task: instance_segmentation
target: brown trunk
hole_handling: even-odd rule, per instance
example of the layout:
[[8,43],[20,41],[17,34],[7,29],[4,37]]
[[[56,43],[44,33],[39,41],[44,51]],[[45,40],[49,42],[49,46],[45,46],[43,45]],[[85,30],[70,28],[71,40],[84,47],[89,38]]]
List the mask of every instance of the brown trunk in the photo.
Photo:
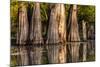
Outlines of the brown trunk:
[[95,44],[94,40],[95,42],[95,33],[94,35],[95,31],[94,26],[93,25],[88,23],[87,26],[88,24],[88,29],[87,33],[88,31],[87,35],[88,41],[87,50],[88,50],[87,54],[89,55],[93,55],[95,51],[95,47],[94,42]]
[[69,11],[72,13],[70,13],[71,15],[69,19],[70,21],[70,26],[71,24],[70,29],[70,30],[68,38],[68,41],[73,41],[76,43],[72,43],[71,46],[70,50],[71,52],[72,58],[72,62],[77,62],[79,59],[79,48],[80,44],[74,41],[81,41],[80,40],[78,28],[77,15],[77,5],[73,5],[69,8],[73,8],[71,10],[73,11]]
[[66,61],[66,44],[65,46],[66,38],[66,31],[65,16],[65,9],[64,4],[51,4],[53,5],[49,5],[51,6],[51,10],[50,19],[48,31],[47,43],[49,44],[48,47],[48,57],[49,63],[65,63]]
[[67,52],[66,51],[66,22],[65,9],[64,4],[59,4],[58,8],[59,6],[58,13],[58,17],[57,15],[58,23],[58,29],[59,39],[61,43],[60,45],[59,52],[59,58],[58,56],[59,60],[59,63],[65,63],[66,61],[67,54],[66,56]]
[[58,23],[56,18],[57,16],[57,3],[56,5],[52,4],[50,5],[51,9],[50,18],[49,22],[48,33],[47,39],[48,47],[48,57],[49,63],[58,63],[58,47],[57,46],[59,45],[55,45],[55,43],[59,43],[58,29]]
[[33,56],[32,60],[32,64],[39,64],[43,63],[41,62],[42,56],[42,49],[43,49],[41,45],[42,43],[43,45],[42,31],[41,27],[42,29],[41,25],[41,21],[40,8],[40,3],[36,3],[35,2],[33,11],[32,22],[31,31],[30,38],[32,42],[33,46],[33,52],[32,56]]
[[[19,20],[18,25],[17,38],[17,43],[19,46],[22,45],[26,45],[28,33],[28,23],[27,14],[27,10],[24,4],[25,3],[21,3],[20,5],[19,14]],[[21,64],[18,65],[28,65],[29,64],[28,60],[29,62],[27,51],[27,49],[25,48],[20,47],[19,50],[22,54],[20,54],[21,58],[22,59],[18,61],[21,61]],[[24,54],[23,55],[23,53],[24,53]]]
[[24,4],[25,3],[21,3],[19,11],[19,21],[18,25],[17,38],[17,44],[20,44],[25,45],[27,40],[28,32],[28,21],[27,14],[27,10]]
[[[83,29],[83,39],[85,42],[87,38],[86,35],[86,23],[83,19],[82,23]],[[84,43],[83,46],[83,61],[86,61],[87,51],[87,43]]]

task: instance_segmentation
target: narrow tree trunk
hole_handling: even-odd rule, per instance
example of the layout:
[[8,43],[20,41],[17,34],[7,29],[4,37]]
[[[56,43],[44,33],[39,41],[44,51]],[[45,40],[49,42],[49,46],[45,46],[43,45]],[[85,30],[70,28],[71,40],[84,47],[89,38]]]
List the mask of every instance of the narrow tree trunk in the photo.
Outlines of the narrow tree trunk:
[[66,61],[66,44],[65,46],[66,38],[66,31],[65,16],[65,9],[64,4],[51,4],[53,5],[49,5],[51,6],[51,10],[50,19],[48,31],[47,43],[49,44],[48,47],[48,57],[49,63],[65,63]]
[[33,56],[32,60],[32,64],[39,64],[43,63],[41,62],[42,56],[42,49],[43,49],[41,45],[42,43],[43,45],[42,31],[41,27],[42,29],[41,25],[41,21],[40,8],[40,3],[34,3],[34,7],[33,11],[32,22],[31,31],[30,38],[32,42],[33,46],[33,55],[31,56]]
[[17,38],[17,43],[19,46],[20,48],[19,49],[20,52],[23,53],[25,53],[20,55],[21,56],[21,60],[18,60],[22,62],[22,63],[18,65],[28,65],[29,64],[28,60],[30,60],[28,58],[27,49],[25,48],[20,47],[21,46],[19,45],[24,45],[25,47],[26,43],[28,34],[28,23],[27,14],[27,10],[24,4],[25,3],[21,3],[20,7],[21,7],[19,10],[19,20],[18,25]]
[[94,46],[95,41],[94,43],[95,39],[94,30],[95,32],[94,27],[94,26],[88,23],[88,35],[87,33],[88,40],[88,44],[87,48],[88,52],[87,54],[89,55],[93,55],[95,51],[94,48],[95,50],[95,44]]
[[[83,29],[83,39],[85,42],[87,38],[86,35],[86,23],[83,19],[82,23]],[[83,46],[83,61],[86,61],[87,53],[87,43],[84,43]]]
[[69,18],[70,22],[70,26],[71,24],[70,29],[70,30],[68,38],[68,41],[73,41],[76,43],[72,43],[71,46],[70,50],[71,52],[72,58],[72,62],[77,62],[79,59],[79,48],[80,44],[74,41],[81,41],[80,40],[78,28],[77,15],[77,5],[73,5],[69,8],[72,8],[72,10],[70,14],[71,14],[71,18]]

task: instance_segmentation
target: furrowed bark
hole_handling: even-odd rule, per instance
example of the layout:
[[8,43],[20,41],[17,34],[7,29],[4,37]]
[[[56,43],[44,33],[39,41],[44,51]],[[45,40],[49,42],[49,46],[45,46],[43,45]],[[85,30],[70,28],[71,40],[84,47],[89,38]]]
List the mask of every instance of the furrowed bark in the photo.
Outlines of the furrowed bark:
[[20,53],[21,60],[18,61],[21,61],[21,64],[18,65],[28,65],[29,64],[28,60],[29,62],[27,51],[28,51],[27,48],[20,47],[21,46],[25,46],[27,41],[28,31],[28,24],[27,11],[26,7],[23,2],[22,4],[21,2],[19,12],[19,20],[18,24],[17,37],[17,45],[19,45],[19,49],[19,50],[21,54]]
[[32,22],[31,30],[30,39],[32,42],[33,48],[33,52],[32,57],[33,55],[32,60],[32,64],[42,64],[41,59],[42,61],[42,51],[43,49],[41,44],[43,44],[42,31],[41,27],[42,29],[41,25],[41,21],[40,8],[40,3],[34,3],[34,7],[33,11]]
[[59,63],[65,63],[67,59],[66,57],[67,57],[66,44],[66,22],[65,9],[64,4],[59,4],[58,8],[59,6],[58,13],[58,18],[57,16],[58,20],[58,29],[59,39],[61,43],[60,45],[59,52]]
[[66,61],[66,44],[65,46],[66,38],[66,31],[65,16],[65,9],[64,4],[54,4],[50,5],[51,7],[51,11],[49,24],[48,33],[47,39],[48,49],[48,57],[49,63],[65,63]]
[[70,25],[70,30],[68,38],[68,41],[73,41],[76,43],[73,43],[69,46],[71,46],[70,49],[72,57],[72,62],[77,62],[79,59],[79,48],[80,44],[74,41],[81,41],[80,40],[78,28],[77,14],[77,5],[73,5],[69,8],[72,8],[72,11],[70,11],[71,13],[70,12],[71,16],[70,19],[69,17],[70,23],[71,27]]
[[48,33],[47,38],[48,50],[47,48],[48,52],[48,57],[49,63],[58,63],[58,45],[54,43],[59,43],[59,39],[58,30],[58,23],[56,18],[57,16],[57,5],[52,4],[50,5],[51,9],[50,18],[49,22]]

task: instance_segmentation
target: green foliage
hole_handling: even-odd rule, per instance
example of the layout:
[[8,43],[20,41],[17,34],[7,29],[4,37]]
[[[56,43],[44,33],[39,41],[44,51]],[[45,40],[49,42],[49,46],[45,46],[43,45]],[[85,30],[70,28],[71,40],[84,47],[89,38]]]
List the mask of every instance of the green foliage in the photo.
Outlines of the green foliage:
[[81,7],[79,4],[78,9],[78,17],[79,21],[86,20],[84,21],[91,22],[95,22],[95,6],[85,6],[81,5]]
[[49,4],[44,3],[42,4],[41,5],[41,12],[40,10],[41,14],[41,20],[46,22],[48,19],[48,13],[47,15],[48,11],[48,8],[49,10],[48,5]]
[[11,28],[12,30],[11,31],[12,35],[10,36],[14,37],[16,32],[16,27],[17,23],[15,22],[18,22],[18,17],[17,19],[18,13],[18,1],[16,0],[11,0],[10,7],[10,13],[11,17],[10,15],[11,21]]

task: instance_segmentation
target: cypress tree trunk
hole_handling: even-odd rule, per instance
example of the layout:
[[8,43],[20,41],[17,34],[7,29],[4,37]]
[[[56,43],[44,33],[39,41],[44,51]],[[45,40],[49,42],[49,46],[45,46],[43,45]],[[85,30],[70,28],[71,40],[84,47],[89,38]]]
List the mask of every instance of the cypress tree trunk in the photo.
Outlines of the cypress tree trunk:
[[17,44],[19,45],[19,50],[21,54],[20,55],[21,59],[20,60],[18,60],[22,62],[18,65],[28,65],[29,64],[28,60],[29,62],[28,55],[26,47],[20,47],[21,46],[25,46],[27,41],[28,31],[28,23],[27,14],[27,10],[24,4],[25,3],[21,3],[20,5],[19,14],[19,20],[18,24],[17,37]]
[[32,56],[33,56],[32,60],[32,64],[41,64],[42,62],[41,63],[42,55],[42,51],[43,49],[41,44],[43,44],[42,31],[41,27],[42,29],[41,25],[41,21],[40,8],[40,3],[34,3],[34,6],[32,20],[32,25],[31,23],[32,27],[31,25],[31,31],[30,38],[32,42],[33,46],[33,52]]
[[72,58],[72,62],[77,62],[79,59],[79,48],[80,44],[74,41],[81,41],[80,40],[78,28],[77,15],[77,5],[73,5],[69,8],[72,8],[72,11],[70,11],[71,13],[70,12],[71,16],[70,19],[69,17],[70,23],[71,27],[70,25],[70,30],[68,38],[68,41],[73,41],[76,43],[72,43],[70,49]]
[[67,59],[66,60],[67,55],[65,54],[67,54],[66,49],[66,23],[65,10],[64,4],[59,4],[58,8],[59,6],[58,13],[58,18],[57,16],[58,22],[58,29],[59,39],[61,43],[60,45],[59,52],[59,63],[65,63]]
[[94,32],[95,34],[94,26],[88,23],[88,31],[86,32],[88,32],[87,36],[88,40],[87,51],[88,49],[87,55],[90,56],[94,54],[95,52],[95,37]]
[[48,57],[49,63],[65,63],[66,61],[66,47],[64,43],[66,42],[66,31],[65,28],[66,28],[65,24],[66,26],[65,21],[65,11],[64,4],[54,4],[50,5],[51,7],[51,11],[49,24],[48,33],[47,39],[48,47]]
[[56,5],[52,4],[50,5],[51,9],[50,18],[49,22],[48,33],[47,38],[48,50],[47,48],[48,52],[48,57],[49,63],[58,63],[58,45],[54,44],[57,43],[59,43],[58,28],[58,23],[56,18],[57,16],[57,3]]
[[[86,35],[86,23],[83,19],[82,23],[83,29],[83,39],[85,42],[87,38]],[[87,53],[87,43],[84,43],[83,46],[83,61],[86,61]]]

